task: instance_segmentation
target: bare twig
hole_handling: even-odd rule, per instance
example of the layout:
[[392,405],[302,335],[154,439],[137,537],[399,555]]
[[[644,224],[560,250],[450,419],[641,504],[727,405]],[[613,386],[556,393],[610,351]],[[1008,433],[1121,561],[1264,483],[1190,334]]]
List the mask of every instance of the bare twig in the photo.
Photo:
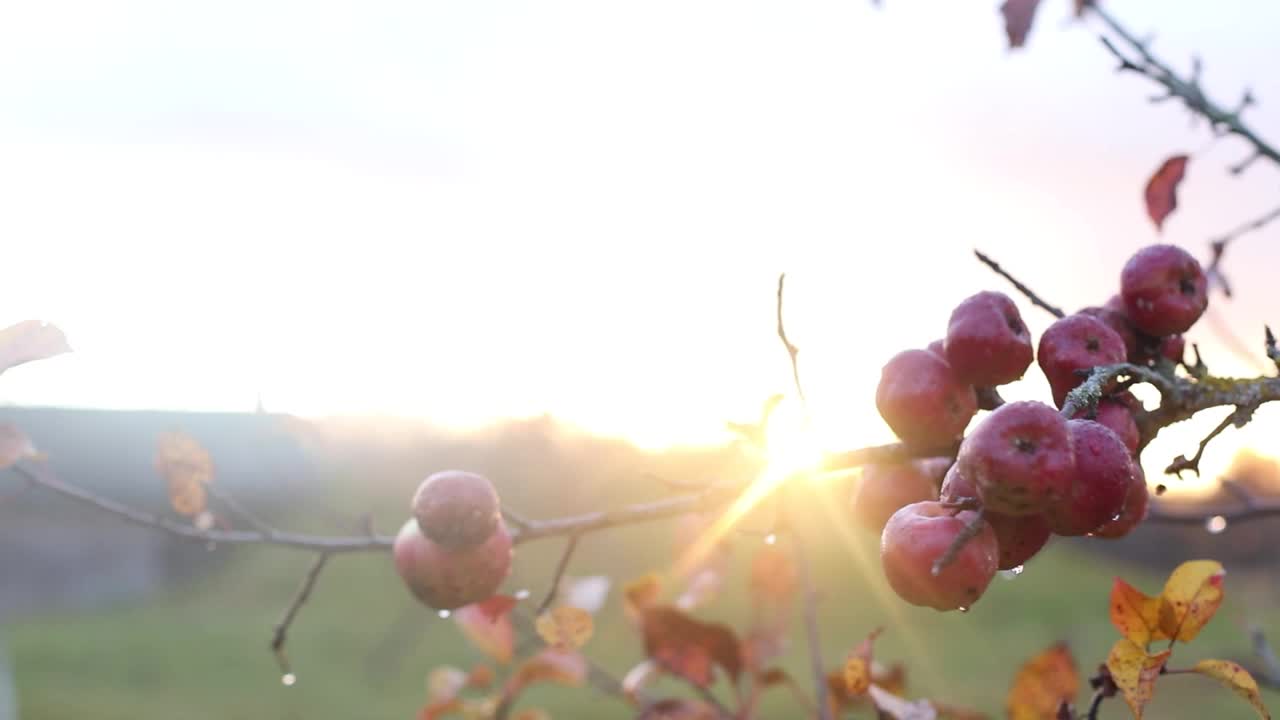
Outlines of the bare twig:
[[1238,406],[1235,411],[1230,414],[1224,419],[1200,441],[1197,451],[1191,459],[1187,459],[1185,455],[1178,455],[1163,471],[1167,474],[1177,474],[1180,478],[1184,471],[1193,471],[1198,477],[1200,473],[1199,463],[1208,444],[1218,435],[1228,428],[1234,426],[1238,428],[1242,427],[1249,422],[1257,406]]
[[384,536],[365,536],[351,537],[310,535],[275,531],[268,533],[260,531],[204,530],[152,513],[136,509],[63,482],[51,473],[46,466],[29,466],[20,464],[10,468],[18,475],[43,488],[91,507],[114,515],[134,524],[161,530],[183,539],[224,544],[267,544],[332,554],[350,552],[383,552],[390,549],[394,538]]
[[1255,626],[1250,629],[1251,642],[1254,653],[1262,664],[1261,680],[1272,688],[1280,687],[1280,661],[1261,627]]
[[807,403],[800,379],[797,360],[799,349],[789,340],[785,330],[783,315],[783,304],[784,288],[786,273],[779,274],[777,286],[776,313],[776,331],[779,338],[788,352],[792,371],[793,381],[798,397],[802,405],[807,407]]
[[1064,311],[1044,300],[1027,286],[1018,280],[1005,270],[994,260],[975,248],[974,253],[978,259],[1009,282],[1034,305],[1043,309],[1059,319],[1065,317]]
[[[296,618],[301,608],[307,601],[329,557],[328,553],[320,552],[316,556],[293,600],[287,608],[280,622],[275,626],[270,646],[276,658],[282,672],[289,679],[292,675],[289,661],[285,649],[286,638],[288,629]],[[287,678],[286,683],[292,684]]]
[[1269,326],[1264,326],[1265,332],[1265,342],[1266,354],[1276,366],[1277,370],[1280,370],[1280,348],[1277,347],[1277,340]]
[[540,615],[549,609],[559,593],[560,585],[581,536],[580,534],[574,533],[569,536],[563,551],[556,566],[549,590],[537,609],[536,614]]
[[1226,250],[1230,243],[1242,236],[1262,229],[1272,222],[1280,218],[1280,206],[1266,213],[1237,227],[1210,241],[1211,254],[1210,261],[1206,269],[1206,274],[1212,281],[1216,281],[1222,289],[1224,294],[1228,298],[1232,296],[1231,286],[1221,269],[1222,261]]
[[271,536],[275,531],[270,525],[262,520],[249,510],[227,491],[213,484],[209,484],[205,486],[209,495],[217,500],[257,530],[267,536]]

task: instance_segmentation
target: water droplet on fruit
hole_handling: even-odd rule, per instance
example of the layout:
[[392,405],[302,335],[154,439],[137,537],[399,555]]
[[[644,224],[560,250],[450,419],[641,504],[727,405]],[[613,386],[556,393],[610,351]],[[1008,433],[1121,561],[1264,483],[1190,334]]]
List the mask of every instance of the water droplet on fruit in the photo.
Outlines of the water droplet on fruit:
[[294,673],[287,673],[282,676],[281,681],[284,686],[289,687],[295,685],[297,678]]
[[518,600],[523,600],[528,599],[531,595],[531,591],[527,589],[522,589],[515,592],[514,597]]
[[1221,515],[1216,515],[1209,518],[1205,521],[1205,530],[1211,534],[1220,534],[1227,528],[1228,522],[1226,518]]
[[764,541],[765,545],[772,545],[776,544],[777,540],[777,535],[774,533],[770,533],[765,536]]
[[1162,496],[1166,493],[1168,488],[1165,484],[1161,483],[1156,486],[1155,490],[1156,496]]
[[450,610],[443,609],[438,611],[438,616],[442,619],[446,619],[450,618],[451,614]]
[[957,608],[959,612],[963,613],[967,613],[969,611],[969,607],[967,606],[960,606]]

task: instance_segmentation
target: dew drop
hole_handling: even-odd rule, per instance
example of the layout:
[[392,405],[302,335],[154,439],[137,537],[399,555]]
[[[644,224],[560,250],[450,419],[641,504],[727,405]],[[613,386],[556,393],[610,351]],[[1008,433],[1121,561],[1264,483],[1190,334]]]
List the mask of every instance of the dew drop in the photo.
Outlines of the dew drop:
[[1016,576],[1021,575],[1025,569],[1024,565],[1019,564],[1010,570]]
[[969,611],[969,607],[967,606],[960,606],[957,608],[959,612],[963,613],[967,613]]
[[527,589],[521,589],[514,593],[514,597],[518,600],[523,600],[528,599],[531,595],[531,591]]
[[443,619],[447,619],[451,617],[451,611],[446,609],[441,609],[443,610],[439,610],[437,614],[439,618]]
[[290,687],[296,684],[297,678],[295,674],[290,672],[283,675],[281,679],[282,684],[287,687]]
[[775,545],[777,541],[777,535],[774,533],[770,533],[765,536],[764,541],[765,545]]
[[1228,523],[1226,518],[1221,515],[1216,515],[1209,518],[1205,521],[1205,530],[1211,534],[1221,534],[1227,527]]

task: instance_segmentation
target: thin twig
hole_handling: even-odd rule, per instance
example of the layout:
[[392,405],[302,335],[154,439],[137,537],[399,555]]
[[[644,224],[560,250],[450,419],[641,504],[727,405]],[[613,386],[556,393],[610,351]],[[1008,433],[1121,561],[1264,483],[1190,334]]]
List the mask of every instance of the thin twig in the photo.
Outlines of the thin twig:
[[556,566],[549,590],[537,609],[536,614],[540,615],[548,610],[558,595],[561,583],[570,561],[576,549],[581,535],[576,533],[569,536],[563,551]]
[[784,288],[786,273],[781,273],[778,278],[776,304],[776,331],[779,338],[788,352],[792,371],[793,381],[798,398],[803,406],[807,407],[807,401],[801,383],[797,359],[799,348],[789,340],[785,330],[783,315],[783,304]]
[[1065,317],[1064,311],[1044,300],[1033,291],[1002,268],[1000,264],[975,248],[974,253],[978,259],[1009,282],[1034,305],[1043,309],[1059,319]]
[[1085,717],[1089,720],[1098,720],[1101,705],[1106,696],[1102,689],[1097,689],[1093,695]]
[[1178,455],[1164,470],[1165,474],[1177,474],[1180,478],[1184,471],[1193,471],[1197,477],[1200,473],[1199,464],[1206,448],[1213,439],[1229,427],[1242,427],[1249,422],[1255,410],[1255,406],[1240,406],[1224,419],[1200,441],[1195,455],[1188,460],[1185,455]]
[[136,509],[97,495],[82,488],[63,482],[44,466],[37,470],[25,465],[15,465],[10,468],[20,476],[43,488],[91,507],[117,516],[130,523],[160,530],[183,539],[224,544],[267,544],[327,553],[362,552],[385,552],[391,548],[393,538],[385,536],[361,537],[320,536],[274,531],[270,534],[259,531],[204,530],[152,513]]
[[291,673],[291,668],[285,649],[287,631],[297,616],[301,608],[307,601],[329,557],[329,553],[321,552],[316,555],[315,559],[307,572],[297,593],[285,612],[280,622],[275,626],[270,646],[276,658],[282,673],[288,677]]
[[1229,283],[1221,269],[1222,261],[1228,246],[1235,240],[1242,236],[1262,229],[1272,222],[1280,218],[1280,206],[1266,213],[1237,227],[1210,241],[1211,255],[1210,262],[1205,270],[1209,278],[1217,282],[1221,287],[1226,298],[1232,297],[1231,287]]

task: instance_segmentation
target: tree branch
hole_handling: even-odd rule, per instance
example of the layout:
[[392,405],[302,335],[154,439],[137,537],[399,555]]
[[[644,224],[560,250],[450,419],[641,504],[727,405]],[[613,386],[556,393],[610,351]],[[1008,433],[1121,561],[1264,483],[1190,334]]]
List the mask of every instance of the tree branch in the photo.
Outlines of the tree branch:
[[980,508],[975,511],[975,515],[956,536],[943,554],[934,561],[931,570],[933,576],[939,576],[948,564],[953,562],[966,544],[980,533],[986,524],[986,520],[984,516],[984,509]]
[[1043,309],[1058,319],[1065,317],[1064,311],[1042,299],[1033,291],[1006,271],[994,260],[975,248],[974,253],[977,258],[991,269],[1009,282],[1034,305]]
[[558,595],[562,580],[580,539],[580,534],[575,533],[570,535],[558,562],[547,594],[536,610],[536,615],[540,615],[548,610]]
[[1260,230],[1272,222],[1280,218],[1280,206],[1265,214],[1245,223],[1210,241],[1211,255],[1210,262],[1204,271],[1211,281],[1216,281],[1221,287],[1225,296],[1229,298],[1233,295],[1230,285],[1221,269],[1222,259],[1229,244],[1241,236]]
[[329,557],[328,553],[322,552],[317,554],[314,561],[305,576],[303,582],[293,600],[287,608],[281,620],[275,627],[270,646],[284,675],[285,684],[293,684],[294,678],[285,649],[287,631],[297,616],[301,608],[307,601]]
[[1238,406],[1236,410],[1225,418],[1199,442],[1197,451],[1191,459],[1187,459],[1185,455],[1179,455],[1164,469],[1165,474],[1176,474],[1180,479],[1183,471],[1191,471],[1200,476],[1199,463],[1208,444],[1218,435],[1230,426],[1242,427],[1249,422],[1256,408],[1252,406]]

